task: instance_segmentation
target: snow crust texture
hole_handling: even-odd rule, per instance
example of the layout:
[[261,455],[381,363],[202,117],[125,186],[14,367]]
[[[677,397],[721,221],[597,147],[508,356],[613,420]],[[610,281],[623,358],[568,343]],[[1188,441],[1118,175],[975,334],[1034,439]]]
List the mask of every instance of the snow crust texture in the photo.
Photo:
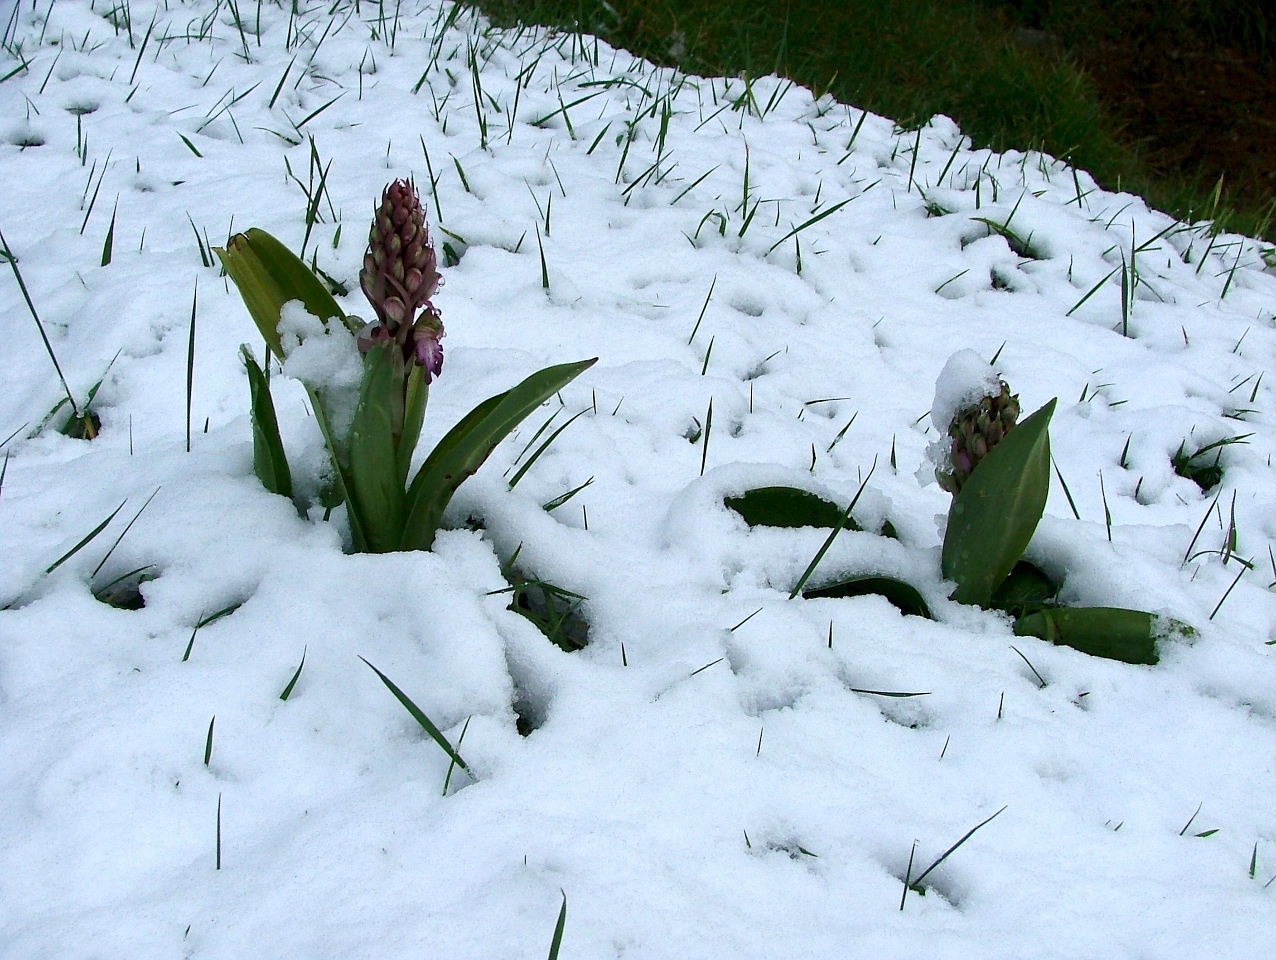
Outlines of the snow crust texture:
[[[574,34],[499,30],[451,3],[129,4],[64,0],[20,7],[14,48],[0,58],[0,226],[74,396],[94,395],[101,436],[83,441],[37,425],[64,394],[12,270],[0,263],[4,388],[0,392],[0,958],[543,958],[564,896],[569,904],[562,958],[1236,958],[1265,956],[1276,916],[1272,685],[1276,276],[1261,243],[1169,218],[1046,155],[978,150],[944,117],[912,131],[777,79],[691,78]],[[369,214],[385,182],[414,174],[442,253],[448,366],[431,390],[422,453],[475,404],[550,363],[601,358],[507,441],[459,492],[432,553],[348,555],[340,523],[266,492],[253,475],[248,393],[238,346],[261,338],[209,251],[235,230],[265,228],[329,275],[353,315]],[[1128,666],[1013,634],[1006,616],[952,603],[938,566],[948,495],[916,478],[938,433],[927,414],[950,356],[976,368],[998,354],[997,369],[1030,413],[1056,396],[1051,497],[1028,558],[1062,582],[1068,604],[1141,608],[1193,625],[1198,636],[1165,640],[1157,667]],[[748,527],[722,500],[761,485],[797,485],[845,505],[877,462],[856,513],[866,531],[890,520],[899,540],[847,530],[825,554],[816,579],[875,572],[911,582],[937,619],[904,616],[883,598],[787,600],[827,531]],[[565,654],[509,608],[502,568],[517,551],[520,569],[584,596],[590,646]],[[272,379],[300,498],[318,496],[326,455],[293,368]],[[457,771],[359,656],[389,676],[459,746],[474,775]],[[1221,482],[1205,490],[1173,469],[1175,453],[1246,435],[1218,448]],[[511,491],[506,478],[538,427],[581,412]],[[93,586],[149,564],[138,611],[99,603]],[[350,380],[335,346],[317,341],[294,362]],[[902,902],[904,883],[1004,806]],[[109,528],[60,566],[45,571],[124,502]],[[945,411],[980,373],[941,382]],[[556,510],[543,505],[592,480]]]

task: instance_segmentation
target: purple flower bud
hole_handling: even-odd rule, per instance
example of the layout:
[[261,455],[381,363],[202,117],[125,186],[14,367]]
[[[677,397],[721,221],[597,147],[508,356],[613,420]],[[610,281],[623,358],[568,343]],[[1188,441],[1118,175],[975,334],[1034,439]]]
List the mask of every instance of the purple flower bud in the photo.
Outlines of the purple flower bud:
[[377,343],[389,342],[393,339],[384,325],[376,323],[369,323],[360,330],[357,336],[357,345],[360,352],[365,354]]
[[426,383],[441,373],[444,353],[441,340],[445,333],[437,314],[430,307],[417,322],[412,332],[413,360],[425,368]]

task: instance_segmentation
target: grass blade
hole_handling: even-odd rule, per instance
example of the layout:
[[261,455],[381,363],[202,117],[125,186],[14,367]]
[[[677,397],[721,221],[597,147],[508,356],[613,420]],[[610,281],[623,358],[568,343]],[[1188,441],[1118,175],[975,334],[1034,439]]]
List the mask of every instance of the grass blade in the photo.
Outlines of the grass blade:
[[215,720],[215,714],[210,721],[207,732],[203,760],[204,766],[209,766],[211,760]]
[[807,567],[789,595],[790,600],[797,597],[830,547],[837,536],[850,520],[853,509],[875,470],[877,461],[876,456],[868,473],[864,478],[838,524],[834,526],[830,533]]
[[196,318],[198,287],[198,280],[196,277],[192,300],[188,341],[186,380],[186,452],[191,453],[191,424],[193,389],[193,378],[196,326]]
[[14,274],[29,311],[36,323],[46,350],[53,364],[76,419],[81,417],[80,410],[73,397],[66,380],[26,286],[17,264],[17,259],[0,230],[0,247]]
[[703,433],[703,437],[702,454],[700,466],[700,476],[703,476],[706,468],[709,441],[712,425],[713,399],[712,396],[707,407],[706,421]]
[[100,262],[100,266],[104,267],[110,264],[112,260],[113,249],[116,221],[118,210],[118,195],[117,195],[110,223],[105,238]]
[[360,655],[361,660],[371,668],[424,730],[457,765],[470,773],[470,768],[451,745],[439,729],[402,690],[393,683],[385,674]]
[[1070,316],[1098,291],[1109,279],[1119,271],[1123,267],[1116,267],[1105,276],[1097,283],[1075,304],[1066,312],[1065,317]]
[[300,662],[296,670],[281,693],[279,699],[286,702],[291,695],[300,677],[305,662],[307,647],[303,646],[303,654]]
[[768,254],[791,237],[795,236],[802,231],[836,212],[855,198],[851,197],[841,201],[824,211],[810,218],[798,226],[792,229],[768,249]]
[[508,488],[512,490],[536,461],[563,432],[579,417],[588,412],[589,408],[584,408],[561,425],[540,445],[509,481]]
[[242,606],[242,602],[235,602],[222,609],[202,618],[196,623],[182,657],[181,662],[188,661],[192,652],[195,639],[199,629],[229,615]]
[[105,519],[100,523],[73,547],[48,567],[44,572],[47,576],[77,553],[100,534],[111,522],[126,503],[126,499]]
[[560,950],[564,932],[567,913],[567,900],[565,891],[562,891],[562,904],[558,916],[548,955],[548,960],[558,960]]
[[158,486],[155,491],[150,495],[136,514],[129,522],[93,571],[90,578],[95,577],[108,560],[111,555],[140,516],[145,509],[158,493],[160,488]]
[[919,875],[912,881],[912,889],[917,890],[924,878],[937,868],[954,852],[968,840],[977,831],[989,823],[1007,809],[1007,806],[1003,806],[990,817],[973,827]]
[[542,505],[545,511],[550,512],[563,505],[584,489],[592,484],[595,478],[592,475],[588,480],[576,487]]
[[[449,789],[452,776],[456,766],[455,761],[450,760],[443,787],[442,795],[446,797]],[[472,716],[467,718],[458,739],[457,748],[462,744],[472,718]]]

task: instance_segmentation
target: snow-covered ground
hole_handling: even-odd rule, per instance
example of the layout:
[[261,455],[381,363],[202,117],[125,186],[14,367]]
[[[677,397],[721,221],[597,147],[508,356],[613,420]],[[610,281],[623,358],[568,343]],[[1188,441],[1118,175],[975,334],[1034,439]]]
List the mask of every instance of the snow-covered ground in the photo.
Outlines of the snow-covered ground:
[[[498,30],[449,4],[128,2],[21,4],[15,50],[0,59],[0,226],[77,401],[97,382],[101,435],[90,442],[37,426],[64,393],[11,269],[1,264],[0,739],[0,957],[544,958],[566,897],[562,958],[1255,958],[1272,947],[1276,833],[1273,828],[1273,449],[1276,277],[1258,242],[1174,221],[1047,156],[974,150],[945,117],[911,131],[782,81],[687,77],[571,34]],[[432,553],[347,554],[342,514],[305,516],[254,478],[247,388],[238,346],[261,338],[206,248],[254,224],[274,233],[351,291],[346,308],[370,317],[357,283],[371,208],[387,181],[414,174],[448,266],[440,295],[448,360],[432,392],[421,452],[476,403],[548,363],[601,359],[526,423],[459,492]],[[1069,604],[1141,608],[1192,624],[1197,638],[1163,642],[1158,666],[1131,666],[1014,634],[1007,616],[953,603],[938,570],[947,496],[927,459],[936,377],[962,348],[993,358],[1029,413],[1056,396],[1051,499],[1028,556],[1060,578]],[[815,574],[888,573],[917,587],[937,619],[904,616],[883,598],[787,599],[827,531],[747,527],[722,498],[778,482],[847,503],[877,460],[855,514],[870,530],[890,519],[900,539],[844,531]],[[518,568],[585,596],[590,645],[567,654],[507,607],[502,567],[518,549]],[[325,453],[299,385],[276,379],[284,439],[302,492],[317,488]],[[461,746],[473,778],[450,763],[359,656],[376,665]],[[1171,468],[1174,453],[1245,433],[1221,451],[1222,484],[1206,492]],[[582,412],[511,491],[504,477],[543,422]],[[142,610],[97,601],[93,588],[148,564]],[[901,901],[911,878],[1000,809],[935,871]],[[107,529],[60,566],[44,572],[125,502]],[[327,181],[308,238],[305,214],[323,168]],[[186,366],[196,291],[189,447]],[[542,505],[593,479],[561,507]]]

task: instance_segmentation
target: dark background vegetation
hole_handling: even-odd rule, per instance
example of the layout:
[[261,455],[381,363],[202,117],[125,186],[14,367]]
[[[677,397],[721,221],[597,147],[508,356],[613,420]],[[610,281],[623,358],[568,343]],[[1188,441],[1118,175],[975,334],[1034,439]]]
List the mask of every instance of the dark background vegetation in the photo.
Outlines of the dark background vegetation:
[[1153,206],[1183,218],[1214,220],[1223,229],[1276,240],[1276,91],[1271,4],[1247,0],[770,0],[470,0],[497,24],[538,23],[585,31],[651,60],[706,75],[779,74],[910,127],[940,112],[951,116],[979,146],[1040,150],[1070,159],[1109,188],[1139,193]]

